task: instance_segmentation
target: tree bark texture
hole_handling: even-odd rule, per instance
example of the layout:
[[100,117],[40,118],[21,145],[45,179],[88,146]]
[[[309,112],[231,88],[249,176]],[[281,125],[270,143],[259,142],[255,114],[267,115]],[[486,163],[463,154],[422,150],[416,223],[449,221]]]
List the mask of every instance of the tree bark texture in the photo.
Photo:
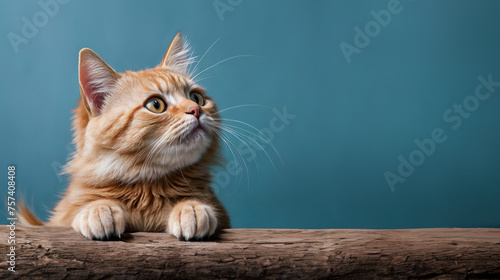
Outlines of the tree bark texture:
[[500,279],[500,229],[480,228],[446,228],[387,230],[333,229],[325,230],[263,229],[230,229],[225,231],[218,240],[193,242],[180,241],[166,233],[147,233],[141,232],[125,234],[122,239],[113,241],[89,241],[69,228],[47,227],[16,227],[15,232],[15,272],[9,271],[7,262],[11,248],[7,241],[11,233],[7,226],[1,226],[0,237],[1,260],[0,265],[0,279],[7,279]]

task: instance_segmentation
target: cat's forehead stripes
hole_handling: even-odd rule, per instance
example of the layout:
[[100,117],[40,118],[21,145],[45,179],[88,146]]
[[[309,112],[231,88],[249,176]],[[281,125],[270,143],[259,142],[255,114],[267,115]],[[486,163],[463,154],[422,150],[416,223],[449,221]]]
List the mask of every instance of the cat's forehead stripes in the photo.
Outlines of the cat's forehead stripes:
[[191,86],[192,82],[187,78],[181,75],[162,69],[152,69],[149,70],[137,72],[137,77],[143,84],[146,89],[150,91],[158,91],[163,93],[184,92],[188,90]]

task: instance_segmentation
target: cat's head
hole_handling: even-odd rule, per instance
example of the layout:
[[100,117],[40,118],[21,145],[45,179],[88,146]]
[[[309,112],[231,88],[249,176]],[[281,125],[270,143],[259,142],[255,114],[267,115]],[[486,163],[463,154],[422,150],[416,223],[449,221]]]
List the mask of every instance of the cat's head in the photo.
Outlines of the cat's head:
[[81,173],[89,178],[95,178],[96,182],[112,179],[119,181],[133,182],[139,180],[150,180],[176,170],[195,164],[200,161],[207,151],[216,149],[219,121],[215,103],[206,93],[204,89],[191,79],[188,68],[192,60],[187,46],[179,33],[173,40],[160,64],[155,68],[134,72],[117,73],[94,52],[89,49],[81,49],[79,61],[79,74],[81,97],[80,108],[76,110],[75,123],[75,140],[78,149],[70,173]]

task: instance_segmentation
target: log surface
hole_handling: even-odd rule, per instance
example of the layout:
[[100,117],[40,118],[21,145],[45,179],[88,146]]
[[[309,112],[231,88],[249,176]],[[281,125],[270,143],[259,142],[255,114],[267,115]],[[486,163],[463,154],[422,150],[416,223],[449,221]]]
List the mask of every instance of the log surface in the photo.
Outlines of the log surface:
[[197,279],[337,279],[413,279],[500,279],[500,229],[452,229],[448,228],[391,230],[363,230],[341,229],[319,230],[263,229],[227,229],[218,241],[194,242],[179,241],[165,233],[132,233],[117,241],[93,241],[87,240],[69,228],[46,227],[16,228],[16,273],[8,272],[7,255],[11,247],[7,243],[9,232],[7,226],[2,226],[0,250],[4,259],[0,263],[0,279]]

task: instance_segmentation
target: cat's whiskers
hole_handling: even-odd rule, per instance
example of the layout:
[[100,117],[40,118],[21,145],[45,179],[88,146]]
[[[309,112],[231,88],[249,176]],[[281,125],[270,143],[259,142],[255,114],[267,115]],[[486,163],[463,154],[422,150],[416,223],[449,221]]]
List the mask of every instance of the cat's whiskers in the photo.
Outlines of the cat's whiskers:
[[[221,131],[217,131],[217,132],[221,139],[222,139],[227,143],[234,147],[234,148],[238,153],[245,167],[247,180],[247,186],[249,187],[250,182],[249,179],[249,172],[247,164],[238,148],[232,143],[228,137],[224,135],[222,129]],[[229,148],[232,154],[236,164],[239,164],[234,153],[232,148],[228,145]],[[243,177],[240,177],[240,181],[242,178]],[[239,185],[239,181],[238,184],[236,185]]]
[[[273,168],[278,175],[279,175],[276,167],[272,159],[265,149],[256,141],[250,137],[242,133],[228,127],[225,127],[224,130],[232,135],[237,138],[239,137],[246,138],[250,140],[256,144],[266,155]],[[242,141],[241,138],[240,141]]]
[[[231,128],[234,130],[238,129],[251,135],[257,138],[262,140],[271,147],[278,158],[280,162],[282,167],[286,167],[277,149],[274,145],[263,133],[259,131],[264,137],[262,137],[246,129],[237,126],[226,124],[227,128]],[[240,134],[258,144],[253,137],[249,137],[241,132],[239,132]],[[259,145],[259,146],[263,147],[260,145]]]
[[[256,134],[246,129],[237,126],[226,124],[225,125],[226,127],[230,127],[234,129],[239,129],[256,137],[263,140],[268,144],[269,144],[274,151],[278,157],[283,167],[284,166],[285,166],[283,161],[278,151],[274,145],[266,135],[254,126],[251,125],[245,122],[238,120],[231,119],[225,118],[219,118],[214,120],[225,121],[229,121],[239,123],[247,126],[253,129],[259,133],[259,135]],[[247,136],[247,135],[242,134],[250,139],[251,139],[255,142],[252,138]]]
[[232,151],[232,147],[230,146],[229,145],[227,141],[223,136],[222,138],[221,132],[217,131],[216,133],[217,135],[223,142],[228,148],[231,152],[233,156],[234,161],[237,162],[235,155]]
[[[237,135],[236,135],[230,131],[227,130],[225,126],[228,126],[225,124],[219,124],[218,128],[222,131],[229,133],[230,135],[234,137],[247,147],[247,148],[252,149],[252,148],[249,143],[242,138]],[[259,170],[258,166],[257,161],[254,161],[255,165],[257,169],[258,170]]]
[[[239,137],[233,133],[232,133],[224,128],[219,128],[223,131],[230,134],[231,135],[237,139],[241,142],[247,147],[250,149],[252,149],[252,148],[249,144],[249,143],[244,140],[240,137]],[[258,161],[256,160],[254,160],[254,163],[258,173],[259,173],[259,168]],[[248,182],[247,186],[247,190],[249,190],[250,186]],[[249,179],[249,173],[247,169],[247,176]],[[242,156],[242,159],[245,163],[245,160]],[[256,155],[257,154],[253,155],[256,156]]]

